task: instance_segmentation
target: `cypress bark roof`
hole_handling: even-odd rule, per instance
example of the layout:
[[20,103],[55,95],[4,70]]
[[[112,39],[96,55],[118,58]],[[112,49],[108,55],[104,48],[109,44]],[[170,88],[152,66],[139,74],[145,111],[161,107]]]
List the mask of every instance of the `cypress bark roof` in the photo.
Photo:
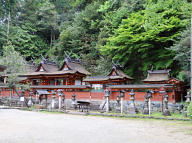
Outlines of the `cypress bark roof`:
[[114,89],[112,88],[123,89],[123,88],[126,89],[141,89],[156,88],[164,87],[167,88],[171,88],[174,86],[171,84],[134,84],[132,85],[110,85],[107,87]]
[[90,86],[86,85],[39,85],[37,86],[31,86],[31,88],[40,89],[64,89],[62,88],[67,89],[83,89],[90,88]]
[[82,81],[86,82],[93,81],[105,81],[109,80],[109,77],[107,76],[88,76]]
[[[55,75],[72,74],[79,73],[85,75],[89,75],[90,73],[81,65],[82,64],[78,62],[70,59],[71,60],[66,59],[68,60],[65,59],[61,68],[59,68],[57,64],[52,62],[42,61],[39,65],[36,70],[30,72],[20,76],[30,76],[47,75]],[[68,68],[65,68],[66,67]]]
[[[110,79],[121,79],[125,78],[129,79],[133,79],[133,78],[124,73],[121,69],[117,68],[116,68],[112,69],[112,70],[108,75]],[[115,73],[116,71],[116,75],[111,75],[111,74],[113,71],[113,69]]]
[[155,82],[156,81],[165,81],[169,80],[169,76],[170,70],[150,70],[149,69],[147,78],[143,80],[144,82],[147,81]]
[[58,71],[58,65],[54,64],[49,64],[45,63],[47,64],[43,63],[40,63],[40,64],[37,69],[36,72],[43,72],[39,70],[41,70],[41,67],[44,71],[45,72],[49,73],[52,72]]
[[[62,66],[59,70],[59,71],[64,72],[68,72],[66,71],[71,72],[75,72],[73,73],[78,72],[86,75],[90,75],[90,73],[84,68],[80,62],[74,61],[70,60],[72,61],[64,60],[64,62]],[[65,65],[66,66],[70,69],[68,70],[64,70]]]
[[93,76],[87,77],[83,80],[86,82],[93,81],[103,81],[112,80],[123,79],[128,80],[132,80],[133,78],[129,76],[124,73],[122,67],[121,67],[118,65],[114,65],[112,69],[108,75],[104,76]]

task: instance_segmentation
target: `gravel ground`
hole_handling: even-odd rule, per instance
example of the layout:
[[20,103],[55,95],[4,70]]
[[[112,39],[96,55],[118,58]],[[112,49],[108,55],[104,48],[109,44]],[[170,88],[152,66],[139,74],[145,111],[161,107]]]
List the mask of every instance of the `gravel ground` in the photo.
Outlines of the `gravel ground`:
[[146,120],[134,119],[129,119],[111,118],[105,117],[85,116],[75,115],[61,114],[45,113],[25,111],[16,110],[0,109],[0,143],[182,143],[192,143],[192,123],[173,121]]

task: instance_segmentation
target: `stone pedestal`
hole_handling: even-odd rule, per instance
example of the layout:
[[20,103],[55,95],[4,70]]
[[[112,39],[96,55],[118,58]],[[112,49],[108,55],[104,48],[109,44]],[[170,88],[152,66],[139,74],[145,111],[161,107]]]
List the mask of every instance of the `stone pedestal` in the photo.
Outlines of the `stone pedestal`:
[[28,103],[27,103],[29,107],[33,106],[32,97],[30,96]]
[[54,91],[53,90],[52,95],[51,108],[54,109],[55,109],[55,104],[56,92]]
[[137,114],[138,113],[136,107],[135,109],[135,104],[133,102],[128,106],[127,111],[127,113],[130,114]]
[[110,92],[107,88],[105,91],[106,105],[105,103],[106,107],[106,112],[109,112],[110,104],[109,102]]
[[121,107],[120,106],[116,106],[115,109],[116,114],[117,113],[121,113]]
[[76,101],[72,101],[71,104],[70,108],[72,109],[76,109]]
[[59,97],[59,111],[61,108],[62,103],[61,96],[59,96]]
[[145,99],[144,107],[143,111],[143,115],[144,114],[148,115],[149,113],[148,100],[149,99]]
[[121,108],[120,99],[120,95],[117,95],[116,100],[117,104],[116,102],[115,111],[117,113],[121,113]]
[[163,114],[165,116],[171,116],[171,114],[169,110],[168,109],[164,109]]
[[75,96],[76,97],[75,93],[74,95],[73,93],[72,98],[70,108],[72,109],[76,109],[76,104],[77,106],[76,100]]
[[191,97],[190,92],[187,92],[187,96],[185,96],[186,100],[186,104],[187,103],[184,108],[184,112],[183,112],[185,117],[189,116],[187,114],[187,109],[191,101]]
[[55,99],[52,99],[51,106],[52,109],[56,108],[55,107]]
[[130,96],[131,103],[128,107],[127,109],[127,113],[130,114],[137,114],[137,109],[136,109],[134,101],[135,99],[134,95],[135,95],[133,88],[129,94],[131,97]]
[[164,106],[163,115],[166,116],[171,116],[171,114],[169,110],[168,109],[168,99],[169,97],[166,93],[164,96]]
[[106,112],[109,112],[109,97],[106,97]]

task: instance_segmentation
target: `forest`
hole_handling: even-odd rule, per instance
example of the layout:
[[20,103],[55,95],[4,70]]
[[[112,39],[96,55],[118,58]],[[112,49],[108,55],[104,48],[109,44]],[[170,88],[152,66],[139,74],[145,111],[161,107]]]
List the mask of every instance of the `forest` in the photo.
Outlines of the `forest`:
[[[15,63],[23,60],[29,62],[40,62],[43,57],[61,63],[68,53],[73,57],[81,59],[84,67],[94,75],[105,75],[110,69],[113,62],[121,64],[128,75],[131,76],[138,82],[146,77],[147,70],[154,69],[172,69],[172,74],[170,75],[178,78],[183,81],[189,80],[190,62],[190,27],[192,8],[191,0],[0,0],[0,51],[1,59],[6,59],[8,55]],[[7,60],[6,66],[10,64]],[[17,57],[23,59],[19,61]],[[14,65],[20,66],[19,63]]]

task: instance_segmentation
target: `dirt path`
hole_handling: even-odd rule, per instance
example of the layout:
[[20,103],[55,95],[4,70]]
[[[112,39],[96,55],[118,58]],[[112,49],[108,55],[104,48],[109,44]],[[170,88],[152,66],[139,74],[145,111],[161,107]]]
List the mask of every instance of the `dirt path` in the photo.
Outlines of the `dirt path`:
[[25,111],[13,110],[5,110],[0,110],[0,143],[183,143],[192,143],[192,124],[188,123],[169,121],[146,120],[128,119],[118,119],[104,117],[82,116],[75,115],[57,114],[41,113]]

